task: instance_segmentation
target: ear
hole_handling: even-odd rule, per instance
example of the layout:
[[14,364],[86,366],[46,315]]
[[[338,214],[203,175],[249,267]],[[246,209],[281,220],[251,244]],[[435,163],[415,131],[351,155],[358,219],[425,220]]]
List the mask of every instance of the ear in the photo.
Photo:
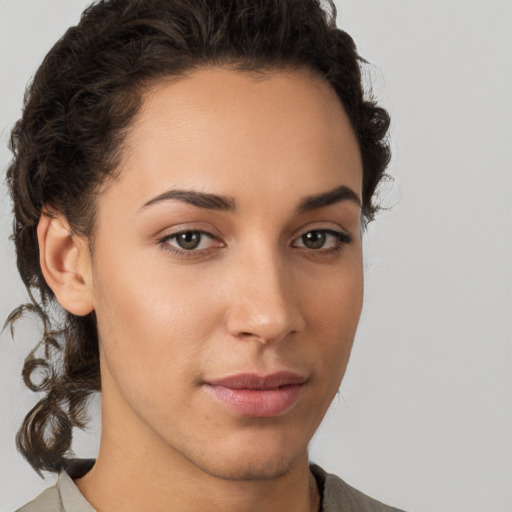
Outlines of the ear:
[[72,233],[69,225],[65,217],[58,213],[43,211],[37,229],[40,257],[40,264],[43,275],[47,283],[53,291],[58,301],[64,309],[76,315],[83,316],[94,310],[92,288],[92,274],[91,259],[87,240]]

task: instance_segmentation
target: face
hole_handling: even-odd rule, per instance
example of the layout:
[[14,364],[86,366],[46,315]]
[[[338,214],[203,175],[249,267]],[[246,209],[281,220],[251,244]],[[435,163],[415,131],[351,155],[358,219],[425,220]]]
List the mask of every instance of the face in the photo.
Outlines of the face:
[[92,266],[94,303],[100,338],[104,425],[102,434],[137,439],[137,446],[225,479],[262,479],[284,474],[307,457],[307,446],[338,389],[347,364],[362,305],[363,287],[359,198],[361,194],[362,168],[357,143],[337,96],[328,85],[304,71],[268,73],[263,77],[225,69],[204,69],[174,82],[158,82],[145,95],[141,111],[128,133],[119,176],[109,181],[99,195]]

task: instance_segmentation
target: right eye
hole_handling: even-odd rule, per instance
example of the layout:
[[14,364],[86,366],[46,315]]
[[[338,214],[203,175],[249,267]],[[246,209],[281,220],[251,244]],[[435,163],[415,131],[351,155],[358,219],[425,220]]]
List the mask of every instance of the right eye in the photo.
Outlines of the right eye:
[[188,230],[168,235],[161,239],[160,242],[165,249],[175,253],[180,253],[183,255],[188,252],[198,252],[209,249],[215,246],[216,238],[212,235],[204,231],[194,230]]

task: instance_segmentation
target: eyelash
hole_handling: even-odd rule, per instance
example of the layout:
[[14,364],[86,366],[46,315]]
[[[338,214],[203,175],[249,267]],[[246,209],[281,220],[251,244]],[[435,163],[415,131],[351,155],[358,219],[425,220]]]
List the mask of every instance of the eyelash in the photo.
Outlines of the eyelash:
[[[353,239],[351,235],[345,232],[328,229],[312,229],[305,232],[294,240],[294,242],[300,239],[310,233],[322,233],[326,235],[330,235],[335,237],[336,241],[335,245],[327,249],[313,249],[302,246],[296,248],[318,255],[323,255],[327,256],[341,252],[345,246],[351,243]],[[202,256],[212,248],[200,250],[190,249],[192,250],[180,249],[170,246],[168,242],[173,239],[175,239],[180,235],[191,233],[197,233],[201,236],[205,236],[218,241],[218,238],[210,232],[202,230],[195,230],[191,229],[177,232],[171,235],[167,235],[158,240],[163,249],[171,253],[175,256],[181,258],[196,258]]]

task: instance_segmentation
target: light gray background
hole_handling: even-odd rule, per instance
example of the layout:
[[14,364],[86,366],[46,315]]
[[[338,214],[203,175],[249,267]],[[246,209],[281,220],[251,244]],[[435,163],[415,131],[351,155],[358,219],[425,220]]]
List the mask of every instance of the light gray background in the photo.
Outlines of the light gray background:
[[[366,239],[366,289],[365,306],[351,361],[340,394],[312,443],[311,458],[369,494],[413,512],[512,512],[512,200],[512,2],[504,0],[338,0],[339,22],[355,39],[362,54],[374,64],[375,92],[391,113],[394,158],[390,171],[396,180],[383,191],[384,205],[395,205],[372,225]],[[75,23],[88,0],[0,0],[0,168],[4,169],[11,156],[5,148],[11,125],[19,117],[24,86],[52,44],[68,26]],[[55,479],[41,480],[15,451],[13,437],[23,417],[37,398],[21,384],[20,371],[35,331],[28,322],[19,331],[14,344],[5,331],[0,342],[0,511],[10,512],[49,485]],[[3,183],[0,196],[1,280],[0,319],[26,298],[16,273],[13,248],[6,239],[10,231],[9,205]],[[76,444],[79,456],[94,456],[100,425],[95,420],[88,435],[79,435]]]

